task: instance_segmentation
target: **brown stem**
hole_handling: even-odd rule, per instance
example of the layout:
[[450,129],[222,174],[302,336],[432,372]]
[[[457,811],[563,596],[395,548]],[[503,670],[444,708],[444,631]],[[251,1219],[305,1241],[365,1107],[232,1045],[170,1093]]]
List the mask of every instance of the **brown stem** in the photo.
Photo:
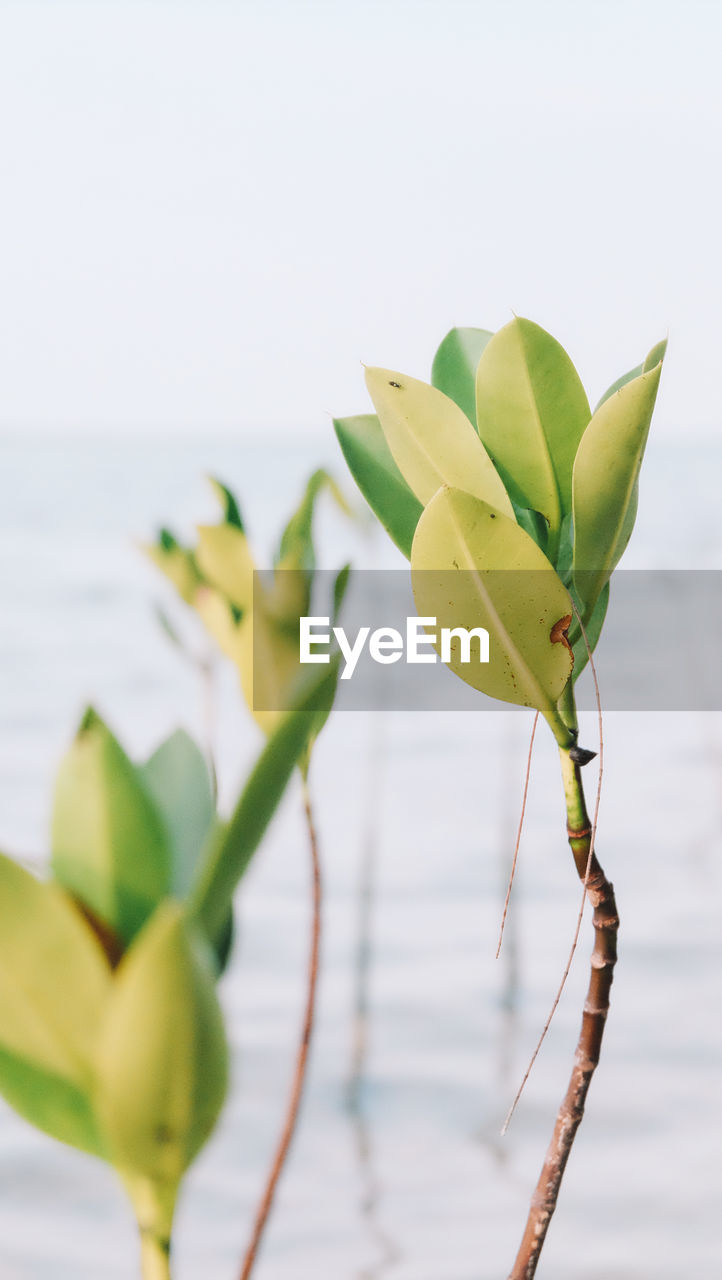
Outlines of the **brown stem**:
[[585,804],[579,767],[570,761],[566,752],[561,753],[567,801],[568,836],[577,872],[582,881],[586,880],[587,893],[593,907],[594,947],[591,959],[591,973],[572,1073],[566,1094],[559,1109],[552,1138],[532,1200],[522,1241],[508,1280],[530,1280],[535,1274],[550,1221],[555,1209],[562,1179],[576,1133],[582,1118],[588,1089],[600,1056],[601,1044],[610,1001],[610,992],[617,955],[618,916],[613,890],[593,852],[590,859],[592,832]]
[[271,1164],[264,1191],[255,1216],[251,1237],[243,1263],[240,1280],[249,1280],[255,1265],[260,1244],[272,1206],[277,1186],[286,1160],[296,1127],[306,1074],[310,1042],[314,1020],[319,963],[322,892],[320,863],[317,836],[307,784],[304,778],[303,791],[304,809],[309,839],[312,869],[312,919],[311,942],[308,967],[306,1003],[289,1099],[281,1135]]

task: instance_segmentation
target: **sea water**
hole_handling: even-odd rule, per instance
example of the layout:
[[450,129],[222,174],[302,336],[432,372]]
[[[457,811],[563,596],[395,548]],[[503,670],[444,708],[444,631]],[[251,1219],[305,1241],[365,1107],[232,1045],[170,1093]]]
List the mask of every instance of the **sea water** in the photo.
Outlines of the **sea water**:
[[[325,872],[323,967],[316,1033],[301,1121],[255,1274],[259,1280],[503,1280],[511,1264],[571,1064],[588,973],[592,926],[586,920],[567,989],[508,1133],[498,1133],[553,998],[572,940],[580,894],[565,839],[557,764],[550,734],[538,733],[526,826],[502,958],[494,960],[503,893],[516,831],[531,717],[523,713],[355,713],[334,716],[318,746],[312,778]],[[617,891],[621,920],[618,966],[603,1051],[538,1273],[541,1280],[674,1280],[721,1274],[722,1024],[719,1014],[721,938],[722,717],[716,714],[619,713],[607,716],[598,852]],[[281,434],[264,439],[5,435],[0,450],[0,847],[39,870],[47,863],[52,776],[86,703],[93,702],[134,756],[143,757],[180,722],[202,740],[208,731],[208,703],[193,661],[170,644],[154,612],[160,602],[194,655],[207,655],[206,639],[138,548],[162,523],[191,538],[194,523],[217,518],[205,472],[237,488],[259,562],[268,563],[279,530],[312,467],[325,463],[346,478],[331,440],[299,441]],[[177,1218],[176,1280],[233,1280],[284,1109],[300,1022],[308,932],[308,858],[298,792],[292,786],[238,896],[239,940],[222,991],[233,1045],[233,1086],[219,1129],[190,1175]],[[138,1274],[136,1241],[121,1191],[106,1167],[36,1133],[3,1105],[0,1111],[0,1280],[129,1280]],[[645,463],[638,524],[625,565],[643,568],[722,568],[718,497],[722,451],[714,442],[653,442]],[[239,698],[233,671],[217,665],[213,732],[226,808],[260,746],[259,734]],[[325,506],[318,527],[321,564],[404,567],[391,545],[365,519],[352,526]],[[368,1002],[365,1053],[355,1055],[359,981]],[[584,716],[583,741],[595,746],[596,717]],[[359,943],[369,943],[369,967],[359,971]],[[695,619],[684,619],[692,651]]]

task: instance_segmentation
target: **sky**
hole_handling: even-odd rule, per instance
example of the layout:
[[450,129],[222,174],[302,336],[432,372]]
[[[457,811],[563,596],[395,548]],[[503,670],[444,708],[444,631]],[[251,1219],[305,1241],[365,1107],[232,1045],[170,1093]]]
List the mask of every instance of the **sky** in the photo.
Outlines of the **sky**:
[[722,5],[710,2],[518,0],[347,0],[0,0],[0,429],[66,432],[193,431],[323,435],[331,416],[368,411],[361,361],[428,379],[434,348],[453,324],[497,329],[515,314],[527,315],[555,334],[571,353],[592,399],[668,332],[670,341],[655,429],[681,439],[722,429],[718,377],[721,309]]

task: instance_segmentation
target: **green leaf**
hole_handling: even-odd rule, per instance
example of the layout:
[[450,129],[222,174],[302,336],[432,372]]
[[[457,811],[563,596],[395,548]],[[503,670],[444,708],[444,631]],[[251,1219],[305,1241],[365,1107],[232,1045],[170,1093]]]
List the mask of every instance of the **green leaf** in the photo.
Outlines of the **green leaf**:
[[350,581],[351,565],[348,563],[339,570],[334,579],[333,588],[333,606],[332,611],[333,623],[337,624]]
[[313,522],[316,503],[320,494],[325,490],[329,492],[338,506],[345,514],[350,515],[350,509],[334,478],[325,469],[318,469],[310,477],[300,504],[291,517],[282,535],[275,560],[275,564],[283,569],[313,571],[315,567],[315,553],[312,534]]
[[643,363],[637,366],[616,380],[607,390],[598,402],[595,408],[595,412],[608,399],[629,382],[652,369],[663,360],[666,352],[667,340],[665,339],[655,345],[648,354]]
[[432,384],[455,402],[462,410],[471,423],[476,427],[476,372],[480,358],[493,333],[482,329],[472,328],[453,328],[442,341],[435,355],[432,368]]
[[183,899],[189,891],[197,865],[215,817],[215,808],[209,771],[201,751],[186,732],[179,729],[163,742],[138,771],[142,782],[166,824],[172,853],[170,892]]
[[56,784],[52,822],[52,868],[55,879],[127,944],[170,889],[171,855],[164,824],[138,773],[112,734],[92,709],[87,710],[75,740],[61,764]]
[[624,385],[596,411],[581,441],[574,467],[574,578],[576,588],[584,604],[585,615],[589,614],[625,549],[630,537],[636,512],[639,473],[651,422],[662,367],[662,363]]
[[615,380],[607,389],[595,407],[595,412],[610,398],[619,390],[629,382],[640,376],[644,371],[643,365],[639,364]]
[[576,682],[589,661],[589,649],[593,654],[599,639],[605,619],[609,600],[610,584],[606,583],[592,611],[591,615],[585,624],[587,644],[582,635],[576,615],[572,620],[568,633],[574,656],[573,679]]
[[452,649],[451,669],[467,683],[490,696],[521,705],[534,707],[545,715],[560,745],[569,745],[569,732],[555,707],[572,671],[572,654],[562,639],[552,640],[570,622],[573,611],[569,593],[532,539],[514,522],[471,495],[458,490],[442,489],[426,508],[419,523],[412,550],[412,582],[418,615],[436,618],[437,628],[484,627],[489,633],[489,663],[461,662],[458,649]]
[[112,992],[100,1033],[96,1058],[97,1078],[95,1108],[113,1163],[127,1175],[142,1175],[159,1184],[174,1187],[209,1136],[219,1115],[227,1088],[228,1054],[221,1011],[218,1003],[208,949],[176,903],[163,903],[124,957],[114,977]]
[[200,921],[207,936],[215,941],[221,934],[235,890],[263,836],[283,794],[293,771],[309,743],[327,716],[334,699],[339,667],[338,658],[332,658],[331,663],[305,685],[294,706],[281,720],[258,759],[229,822],[212,845],[194,888],[191,901],[193,913]]
[[504,485],[470,421],[454,401],[426,383],[389,370],[366,369],[366,382],[388,444],[398,466],[419,501],[426,506],[442,484],[463,489],[514,519],[514,512]]
[[238,503],[231,490],[219,480],[213,477],[209,477],[210,484],[222,507],[225,522],[244,533],[244,524]]
[[193,553],[181,545],[168,530],[162,529],[159,534],[156,544],[141,544],[141,549],[165,575],[171,582],[183,600],[188,604],[192,604],[196,593],[203,580]]
[[364,498],[401,552],[409,559],[414,532],[423,508],[403,477],[386,442],[378,417],[374,415],[361,415],[354,417],[334,420],[335,431],[348,466]]
[[478,432],[496,465],[514,502],[541,513],[549,523],[553,557],[563,515],[571,509],[572,468],[577,447],[590,417],[589,402],[568,354],[552,336],[531,321],[518,317],[492,337],[479,361],[476,382]]
[[0,1092],[15,1111],[36,1128],[59,1141],[90,1154],[105,1156],[103,1140],[99,1132],[88,1090],[89,1086],[81,1088],[63,1076],[40,1068],[32,1061],[7,1051],[0,1045]]
[[43,883],[9,859],[0,854],[0,899],[4,922],[0,934],[0,1091],[22,1116],[55,1138],[100,1155],[102,1151],[88,1099],[92,1075],[92,1050],[99,1020],[110,987],[111,973],[102,948],[87,922],[57,885]]

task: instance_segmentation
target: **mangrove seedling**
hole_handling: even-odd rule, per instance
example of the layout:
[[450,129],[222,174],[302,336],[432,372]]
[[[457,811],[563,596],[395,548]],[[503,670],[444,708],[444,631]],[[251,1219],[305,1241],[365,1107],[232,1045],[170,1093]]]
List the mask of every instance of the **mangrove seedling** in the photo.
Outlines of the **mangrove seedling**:
[[50,877],[42,881],[8,857],[0,854],[0,1091],[20,1115],[47,1134],[112,1164],[127,1190],[138,1222],[143,1280],[166,1280],[170,1275],[171,1233],[175,1206],[183,1175],[214,1129],[227,1090],[228,1048],[216,986],[228,955],[234,890],[249,864],[300,757],[333,699],[335,671],[310,683],[270,736],[228,822],[216,815],[208,770],[201,753],[184,732],[176,732],[142,765],[134,765],[96,712],[88,709],[58,773],[52,815]]
[[[325,489],[347,515],[347,504],[332,477],[321,468],[311,475],[301,500],[282,533],[270,572],[257,573],[238,502],[229,488],[214,478],[210,482],[221,504],[222,518],[217,524],[198,526],[196,546],[184,547],[170,531],[162,529],[155,544],[144,549],[175,586],[182,599],[196,611],[222,652],[235,664],[246,705],[264,733],[271,733],[294,695],[303,671],[299,653],[299,619],[309,613],[316,566],[312,524],[317,500]],[[304,815],[310,850],[312,898],[311,933],[304,1014],[287,1107],[264,1190],[255,1215],[240,1280],[251,1276],[298,1119],[315,1017],[322,911],[322,879],[317,835],[308,777],[313,747],[324,720],[318,718],[315,734],[310,736],[299,764],[302,780]],[[331,613],[339,615],[350,571],[346,565],[334,579]]]
[[656,345],[642,364],[614,382],[592,412],[584,388],[567,353],[551,335],[528,319],[516,318],[495,334],[482,329],[454,329],[445,337],[434,359],[431,384],[385,369],[367,368],[366,383],[377,414],[335,420],[335,429],[347,463],[364,497],[410,563],[418,615],[433,617],[439,627],[485,628],[490,638],[490,662],[469,665],[453,647],[448,665],[461,679],[494,698],[536,709],[548,722],[560,752],[568,837],[576,870],[592,903],[595,939],[589,987],[573,1069],[509,1280],[530,1280],[535,1272],[600,1050],[616,956],[618,917],[613,890],[596,857],[580,770],[594,754],[579,745],[575,684],[598,640],[608,604],[610,578],[629,541],[636,515],[639,477],[667,343]]

